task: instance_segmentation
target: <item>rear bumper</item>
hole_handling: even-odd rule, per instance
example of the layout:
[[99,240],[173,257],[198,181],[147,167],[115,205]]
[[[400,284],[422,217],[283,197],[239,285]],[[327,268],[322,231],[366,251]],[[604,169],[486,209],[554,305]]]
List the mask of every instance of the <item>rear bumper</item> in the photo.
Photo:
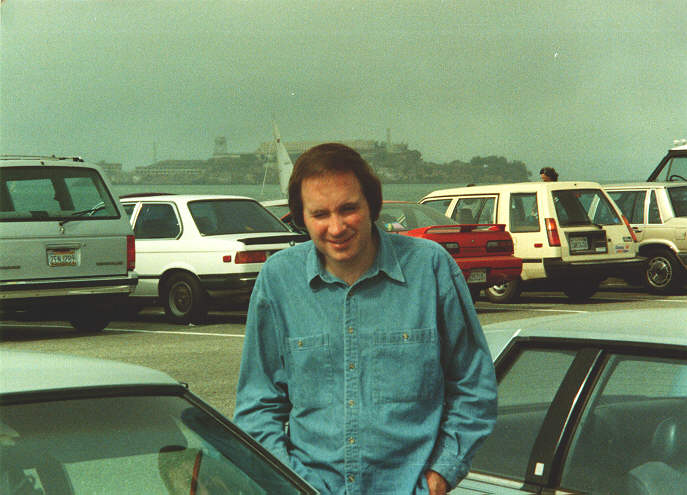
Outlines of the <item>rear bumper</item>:
[[209,275],[202,275],[198,277],[202,288],[206,291],[211,298],[216,299],[226,296],[243,295],[248,295],[251,293],[259,272],[247,272],[249,273]]
[[585,278],[595,278],[604,279],[610,277],[620,277],[641,269],[646,260],[644,257],[635,257],[616,260],[598,261],[587,261],[565,262],[558,258],[544,258],[543,262],[547,278],[554,280],[564,279]]
[[125,277],[120,276],[114,277],[100,277],[76,279],[66,279],[33,281],[20,281],[0,282],[0,301],[33,300],[48,298],[60,298],[99,297],[105,298],[112,295],[118,298],[122,296],[128,296],[135,288],[139,278],[132,273]]
[[[494,256],[492,257],[478,257],[454,258],[461,270],[468,284],[473,287],[488,287],[504,283],[517,278],[521,275],[522,269],[522,259],[512,256]],[[474,281],[470,280],[472,275],[474,275],[480,271],[486,271],[486,282]]]

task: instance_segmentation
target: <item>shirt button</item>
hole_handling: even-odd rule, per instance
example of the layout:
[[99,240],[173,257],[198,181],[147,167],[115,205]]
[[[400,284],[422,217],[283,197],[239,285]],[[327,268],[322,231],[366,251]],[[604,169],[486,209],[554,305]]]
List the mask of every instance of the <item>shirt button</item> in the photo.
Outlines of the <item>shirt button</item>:
[[349,400],[348,403],[349,407],[353,407],[355,403],[353,400]]
[[355,333],[354,332],[354,331],[353,327],[349,327],[348,329],[348,333],[351,334]]
[[353,370],[355,368],[355,364],[354,363],[350,363],[349,365],[349,369]]
[[408,335],[407,333],[403,333],[403,340],[408,340]]
[[350,437],[349,440],[349,444],[353,444],[355,443],[355,439],[352,437]]
[[348,475],[348,477],[347,478],[350,483],[353,483],[355,481],[355,477],[352,475]]
[[303,343],[302,340],[299,340],[297,344],[299,348],[300,347],[303,347]]

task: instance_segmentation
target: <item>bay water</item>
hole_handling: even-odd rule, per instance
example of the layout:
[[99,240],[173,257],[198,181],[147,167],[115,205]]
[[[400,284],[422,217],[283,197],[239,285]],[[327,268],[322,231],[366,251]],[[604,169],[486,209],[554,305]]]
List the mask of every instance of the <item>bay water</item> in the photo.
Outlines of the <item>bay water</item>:
[[[201,185],[197,184],[187,185],[162,185],[140,184],[118,184],[113,186],[114,193],[118,196],[126,194],[139,193],[158,193],[162,192],[180,194],[223,194],[245,196],[253,198],[259,201],[284,198],[277,184],[256,185],[246,184],[224,185],[211,184]],[[466,184],[382,184],[383,200],[410,201],[415,202],[427,194],[435,190],[453,187],[461,187]]]

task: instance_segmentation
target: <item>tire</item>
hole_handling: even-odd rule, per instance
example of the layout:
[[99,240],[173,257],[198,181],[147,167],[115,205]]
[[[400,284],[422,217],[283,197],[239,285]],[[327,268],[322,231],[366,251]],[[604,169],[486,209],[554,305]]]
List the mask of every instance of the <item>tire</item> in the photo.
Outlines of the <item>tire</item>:
[[489,287],[484,290],[489,301],[495,303],[510,303],[516,301],[519,297],[522,291],[522,282],[520,278],[518,278],[502,284]]
[[202,323],[207,319],[207,314],[208,310],[207,305],[206,296],[197,279],[192,275],[188,273],[177,273],[170,276],[164,283],[161,293],[161,297],[166,315],[169,320],[177,324]]
[[565,283],[563,291],[570,300],[574,302],[580,302],[585,301],[592,297],[597,292],[602,280],[598,279],[581,279],[577,280],[570,280]]
[[112,320],[112,312],[106,308],[99,308],[92,310],[82,310],[77,314],[71,315],[69,322],[78,332],[85,333],[101,332]]
[[481,289],[480,287],[476,287],[468,286],[472,299],[473,303],[477,301],[479,298],[481,293]]
[[678,261],[673,253],[666,249],[653,249],[646,252],[647,261],[643,273],[643,284],[651,293],[666,294],[674,292],[682,286],[683,280],[682,269]]

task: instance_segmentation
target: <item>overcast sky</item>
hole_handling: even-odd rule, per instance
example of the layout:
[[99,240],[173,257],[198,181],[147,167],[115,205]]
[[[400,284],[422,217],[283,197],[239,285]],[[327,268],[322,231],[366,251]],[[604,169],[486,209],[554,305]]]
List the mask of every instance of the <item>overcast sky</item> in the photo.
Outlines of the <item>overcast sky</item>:
[[271,118],[274,114],[285,141],[368,139],[384,141],[389,127],[392,139],[419,150],[426,160],[441,162],[495,154],[525,162],[534,173],[547,164],[558,169],[562,179],[643,180],[676,138],[687,138],[687,9],[684,0],[642,2],[586,0],[544,2],[500,0],[426,1],[422,0],[338,1],[253,0],[243,1],[3,0],[1,10],[1,153],[78,154],[91,161],[122,162],[127,169],[152,163],[154,146],[159,159],[208,159],[216,136],[226,136],[230,151],[249,152],[271,138]]

